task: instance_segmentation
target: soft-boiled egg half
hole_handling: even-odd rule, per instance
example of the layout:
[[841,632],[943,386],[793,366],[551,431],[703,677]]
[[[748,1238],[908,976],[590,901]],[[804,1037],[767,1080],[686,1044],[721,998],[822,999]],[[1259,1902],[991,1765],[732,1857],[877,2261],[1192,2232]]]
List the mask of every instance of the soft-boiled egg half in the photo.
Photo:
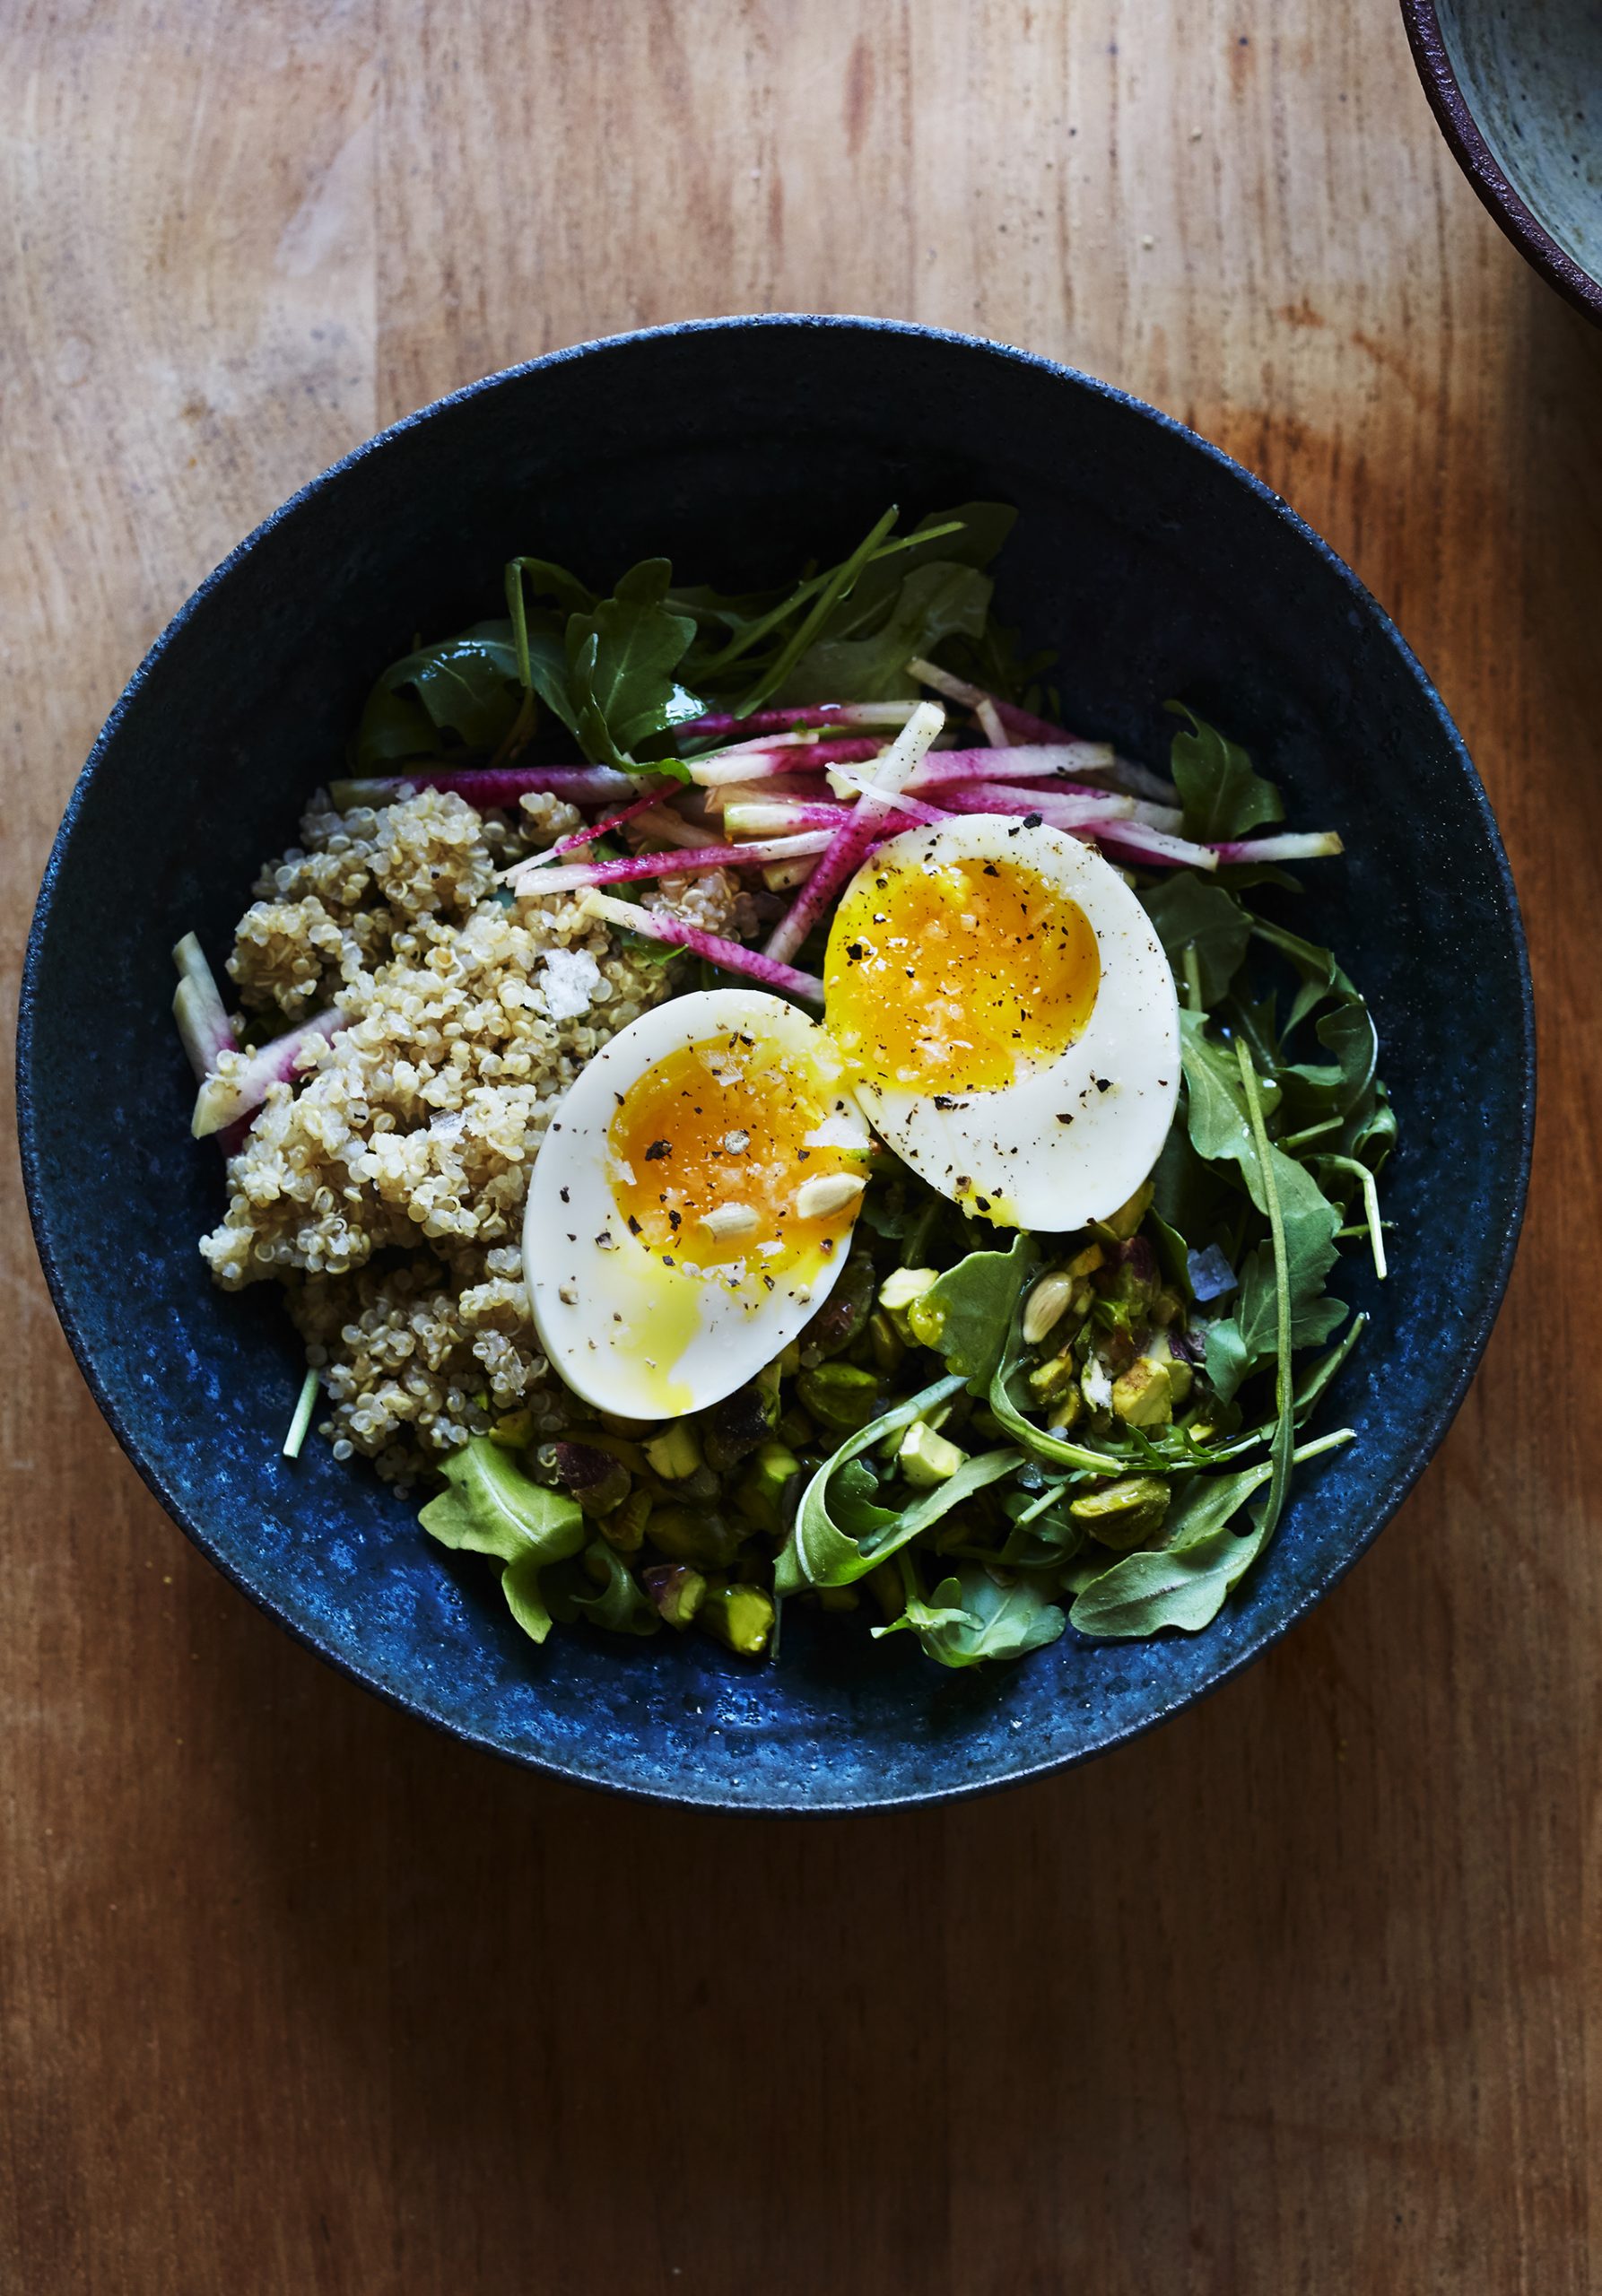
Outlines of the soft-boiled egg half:
[[1155,1164],[1172,1120],[1180,1074],[1176,989],[1169,963],[1140,903],[1117,870],[1083,841],[1035,822],[976,814],[901,834],[880,848],[841,898],[830,935],[824,969],[828,1024],[873,1127],[935,1189],[995,1223],[1059,1232],[1109,1216],[1130,1197]]
[[843,1266],[866,1179],[870,1135],[831,1039],[822,1027],[777,996],[731,988],[683,995],[657,1006],[614,1037],[591,1058],[565,1096],[538,1150],[524,1221],[524,1261],[535,1322],[545,1353],[568,1386],[593,1405],[638,1419],[673,1417],[713,1403],[753,1378],[814,1316]]

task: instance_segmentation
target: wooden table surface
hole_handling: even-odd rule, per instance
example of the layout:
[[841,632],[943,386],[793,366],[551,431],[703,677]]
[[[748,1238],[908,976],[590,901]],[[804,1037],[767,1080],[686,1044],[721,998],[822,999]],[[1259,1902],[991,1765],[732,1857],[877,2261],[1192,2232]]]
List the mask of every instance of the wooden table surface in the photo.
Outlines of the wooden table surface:
[[1170,408],[1260,471],[1341,550],[1397,618],[1456,714],[1499,810],[1526,909],[1544,1034],[1541,1129],[1529,1221],[1506,1310],[1455,1433],[1373,1555],[1267,1660],[1189,1718],[1080,1773],[948,1811],[813,1825],[675,1814],[545,1784],[436,1738],[320,1666],[222,1583],[146,1496],[91,1407],[45,1300],[7,1154],[1,1404],[6,1524],[0,1766],[0,2287],[41,2292],[808,2295],[1580,2291],[1602,2286],[1602,1960],[1598,1737],[1602,1577],[1598,996],[1602,340],[1527,271],[1463,184],[1428,115],[1388,0],[17,0],[5,11],[0,462],[4,952],[14,965],[48,839],[93,733],[149,640],[227,547],[300,482],[396,414],[482,372],[581,337],[678,317],[785,307],[894,314],[998,335],[1082,365]]

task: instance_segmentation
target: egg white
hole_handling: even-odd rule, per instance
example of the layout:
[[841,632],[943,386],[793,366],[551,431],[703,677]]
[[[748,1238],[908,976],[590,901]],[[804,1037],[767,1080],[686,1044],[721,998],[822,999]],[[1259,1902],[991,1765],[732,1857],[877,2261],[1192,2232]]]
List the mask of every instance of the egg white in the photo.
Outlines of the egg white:
[[779,997],[757,990],[721,989],[672,997],[622,1031],[594,1055],[565,1095],[541,1143],[531,1180],[523,1231],[524,1269],[535,1326],[545,1354],[570,1388],[596,1407],[638,1419],[669,1418],[708,1406],[747,1382],[798,1335],[830,1294],[849,1254],[844,1236],[830,1257],[814,1253],[765,1285],[760,1259],[700,1272],[664,1265],[628,1228],[608,1181],[608,1130],[620,1100],[640,1076],[670,1054],[729,1033],[749,1036],[805,1065],[827,1105],[829,1144],[866,1152],[871,1139],[832,1042],[820,1025]]
[[1150,920],[1120,874],[1095,849],[1059,831],[1001,816],[970,815],[931,828],[907,831],[879,848],[870,870],[990,861],[1029,868],[1078,903],[1095,935],[1101,970],[1094,1006],[1084,1032],[1057,1060],[995,1090],[940,1094],[856,1076],[857,1095],[875,1130],[933,1188],[994,1223],[1049,1232],[1070,1231],[1114,1213],[1136,1190],[1155,1164],[1172,1121],[1180,1076],[1178,1002],[1172,973]]

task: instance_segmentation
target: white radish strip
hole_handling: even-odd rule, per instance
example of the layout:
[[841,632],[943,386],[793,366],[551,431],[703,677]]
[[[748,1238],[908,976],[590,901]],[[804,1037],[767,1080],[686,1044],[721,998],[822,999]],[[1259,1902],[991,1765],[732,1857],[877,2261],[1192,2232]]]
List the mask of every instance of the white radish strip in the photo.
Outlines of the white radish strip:
[[803,858],[771,865],[762,871],[764,886],[768,891],[775,892],[796,889],[805,883],[816,865],[815,860]]
[[1114,788],[1171,807],[1176,804],[1178,793],[1174,784],[1137,763],[1113,753],[1110,763],[1101,766],[1088,765],[1082,770],[1085,774]]
[[744,717],[712,712],[675,728],[679,739],[720,735],[740,737],[767,732],[778,734],[805,727],[854,726],[898,727],[909,721],[919,704],[907,701],[883,701],[858,703],[825,703],[762,709]]
[[824,985],[820,978],[739,944],[710,935],[662,911],[647,910],[592,890],[582,898],[581,913],[667,945],[687,948],[724,970],[744,974],[770,987],[822,1006],[824,1001]]
[[527,870],[513,887],[521,898],[564,893],[605,884],[689,874],[718,868],[752,867],[823,852],[834,832],[823,829],[744,845],[711,845],[697,850],[647,854],[621,858]]
[[1291,833],[1218,843],[1210,848],[1220,861],[1232,864],[1301,860],[1337,856],[1345,850],[1339,833],[1330,832]]
[[194,977],[187,976],[178,983],[171,1006],[179,1039],[197,1083],[204,1083],[222,1053],[236,1050],[236,1038],[220,1004],[215,1007]]
[[1009,736],[995,704],[987,697],[979,703],[976,714],[988,742],[992,748],[1006,748],[1011,746]]
[[346,1015],[335,1008],[318,1014],[256,1051],[227,1055],[227,1067],[206,1077],[197,1096],[192,1123],[192,1135],[200,1139],[224,1128],[261,1105],[274,1083],[293,1081],[300,1073],[301,1056],[337,1034],[348,1025]]
[[766,778],[781,772],[792,772],[804,763],[819,770],[836,762],[851,763],[866,761],[882,752],[884,744],[871,740],[814,741],[791,750],[779,749],[771,739],[703,756],[688,761],[692,776],[698,786],[710,789],[729,782]]
[[1182,809],[1177,806],[1152,803],[1143,800],[1131,800],[1132,810],[1131,818],[1150,827],[1175,834],[1181,830],[1184,819]]
[[830,794],[828,778],[822,772],[779,775],[762,781],[733,783],[710,787],[701,795],[709,816],[727,815],[729,806],[749,803],[775,803],[788,800],[826,799]]
[[1004,767],[995,750],[988,747],[944,750],[930,754],[909,786],[920,794],[935,791],[945,785],[967,780],[1005,778],[1008,781],[1057,779],[1069,783],[1086,776],[1101,774],[1113,756],[1105,744],[1066,742],[1053,744],[1014,745],[1006,751]]
[[837,831],[808,882],[769,939],[767,952],[774,960],[786,961],[800,947],[814,921],[821,916],[830,898],[855,869],[902,788],[916,772],[945,722],[945,713],[936,704],[919,704],[892,745],[875,762],[872,789],[859,799],[851,820]]
[[992,698],[986,691],[919,657],[913,657],[906,665],[908,674],[919,683],[963,707],[977,712],[982,704]]
[[[952,817],[949,811],[926,804],[912,796],[903,788],[897,797],[894,810],[896,816],[910,818],[912,822],[926,826],[937,826]],[[838,777],[842,779],[864,799],[872,796],[874,787],[869,779],[848,769],[837,769]]]
[[236,1049],[236,1039],[222,996],[196,935],[187,934],[173,949],[172,956],[180,976],[172,1007],[179,1038],[198,1082],[204,1082],[222,1052]]
[[1193,866],[1208,872],[1217,869],[1219,856],[1214,848],[1127,821],[1091,825],[1090,832],[1100,844],[1135,859],[1168,866]]
[[697,849],[717,845],[720,841],[715,834],[686,820],[669,808],[661,807],[639,815],[634,824],[635,830],[679,848]]

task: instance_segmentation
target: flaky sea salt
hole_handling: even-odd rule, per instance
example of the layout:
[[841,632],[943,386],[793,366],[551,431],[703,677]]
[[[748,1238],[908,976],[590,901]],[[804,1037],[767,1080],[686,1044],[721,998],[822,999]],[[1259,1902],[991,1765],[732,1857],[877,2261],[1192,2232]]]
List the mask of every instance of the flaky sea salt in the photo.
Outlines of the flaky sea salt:
[[553,948],[545,954],[542,980],[547,1013],[554,1022],[577,1017],[588,1010],[602,976],[595,959],[585,951]]

